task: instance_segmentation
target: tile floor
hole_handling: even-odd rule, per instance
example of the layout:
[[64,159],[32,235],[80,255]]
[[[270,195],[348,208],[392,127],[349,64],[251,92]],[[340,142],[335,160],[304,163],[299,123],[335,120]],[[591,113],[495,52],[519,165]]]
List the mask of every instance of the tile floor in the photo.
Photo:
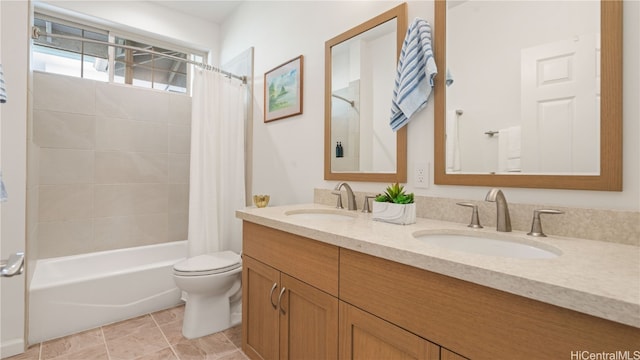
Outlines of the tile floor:
[[240,349],[242,332],[240,326],[207,336],[191,340],[184,338],[181,333],[184,305],[138,317],[65,337],[44,342],[30,347],[25,353],[6,359],[10,360],[167,360],[193,360],[197,359],[218,360],[244,360],[248,359]]

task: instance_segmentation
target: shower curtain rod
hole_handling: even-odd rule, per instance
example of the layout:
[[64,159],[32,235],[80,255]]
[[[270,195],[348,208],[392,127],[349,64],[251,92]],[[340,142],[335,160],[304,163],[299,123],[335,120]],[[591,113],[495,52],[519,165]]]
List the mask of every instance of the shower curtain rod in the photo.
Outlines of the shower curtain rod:
[[350,104],[352,106],[350,107],[355,107],[355,101],[347,99],[347,98],[334,94],[332,94],[332,97],[334,97],[344,101]]
[[180,61],[204,68],[204,69],[218,72],[226,76],[240,80],[246,85],[246,76],[242,76],[231,73],[205,63],[198,62],[159,52],[128,45],[123,45],[106,42],[107,41],[96,40],[65,35],[48,33],[44,35],[41,35],[40,30],[37,26],[32,26],[32,39],[36,40],[42,36],[52,37],[70,40],[73,40],[105,45],[143,52],[160,56],[178,61]]

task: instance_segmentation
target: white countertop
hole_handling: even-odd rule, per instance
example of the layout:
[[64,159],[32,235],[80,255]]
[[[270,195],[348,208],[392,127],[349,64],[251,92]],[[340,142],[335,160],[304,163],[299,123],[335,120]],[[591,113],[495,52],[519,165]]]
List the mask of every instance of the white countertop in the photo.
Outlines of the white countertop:
[[[584,313],[640,328],[640,247],[613,243],[563,237],[549,236],[545,238],[533,238],[524,232],[498,233],[494,228],[472,229],[463,224],[420,218],[412,225],[396,225],[371,220],[371,214],[348,211],[358,216],[353,219],[337,221],[314,219],[302,219],[285,215],[287,211],[302,209],[336,209],[329,206],[317,204],[302,204],[261,208],[248,208],[235,212],[238,218],[254,223],[277,229],[345,248],[471,282]],[[533,243],[560,250],[563,254],[553,259],[520,259],[488,256],[450,250],[426,244],[414,238],[412,234],[419,231],[442,233],[470,233],[495,237],[507,237],[516,241]]]

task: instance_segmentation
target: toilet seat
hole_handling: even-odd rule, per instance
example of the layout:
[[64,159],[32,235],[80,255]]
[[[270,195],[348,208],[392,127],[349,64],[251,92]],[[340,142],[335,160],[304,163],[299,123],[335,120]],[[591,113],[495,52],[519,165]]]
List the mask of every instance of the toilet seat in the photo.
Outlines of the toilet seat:
[[223,252],[210,253],[196,256],[177,263],[173,267],[175,275],[184,276],[200,276],[224,273],[238,268],[242,266],[241,257],[237,254],[231,251],[221,251]]

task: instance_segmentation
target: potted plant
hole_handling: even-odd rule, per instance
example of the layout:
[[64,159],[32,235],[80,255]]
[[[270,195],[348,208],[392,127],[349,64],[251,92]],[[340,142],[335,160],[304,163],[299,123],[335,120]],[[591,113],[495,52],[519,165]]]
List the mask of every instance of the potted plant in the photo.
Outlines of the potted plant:
[[387,187],[385,193],[377,195],[373,204],[372,216],[373,220],[405,225],[415,223],[416,219],[416,210],[413,193],[405,193],[404,186],[395,183]]

